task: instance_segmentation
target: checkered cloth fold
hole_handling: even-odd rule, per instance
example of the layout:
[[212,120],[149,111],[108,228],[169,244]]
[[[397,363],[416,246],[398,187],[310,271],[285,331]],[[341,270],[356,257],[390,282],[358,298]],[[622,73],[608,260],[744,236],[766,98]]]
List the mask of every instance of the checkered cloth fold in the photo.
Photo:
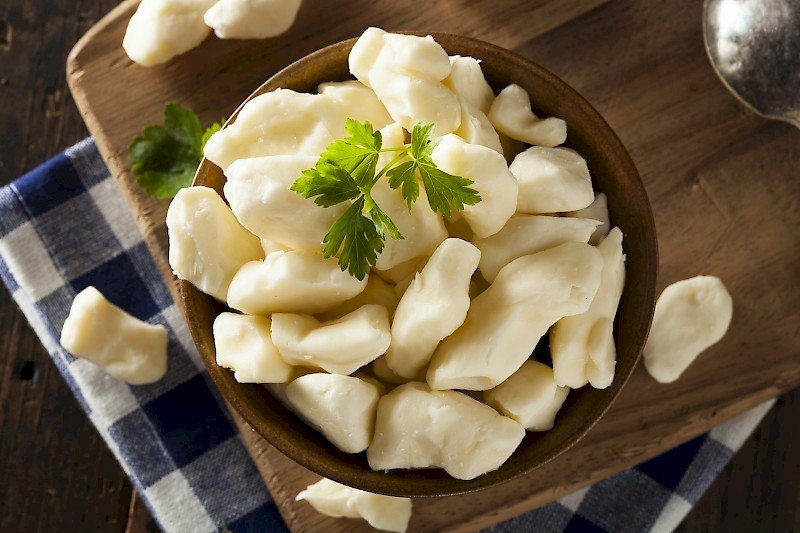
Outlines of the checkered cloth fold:
[[[84,409],[118,459],[161,527],[168,531],[286,531],[286,527],[213,384],[204,369],[182,317],[159,274],[130,213],[91,139],[87,139],[0,190],[0,275]],[[670,531],[677,525],[760,421],[773,402],[768,402],[734,420],[645,463],[495,527],[490,531]],[[60,333],[74,296],[90,284],[98,288],[109,300],[142,320],[166,326],[170,333],[167,376],[153,385],[132,386],[109,377],[90,362],[72,357],[59,344]]]

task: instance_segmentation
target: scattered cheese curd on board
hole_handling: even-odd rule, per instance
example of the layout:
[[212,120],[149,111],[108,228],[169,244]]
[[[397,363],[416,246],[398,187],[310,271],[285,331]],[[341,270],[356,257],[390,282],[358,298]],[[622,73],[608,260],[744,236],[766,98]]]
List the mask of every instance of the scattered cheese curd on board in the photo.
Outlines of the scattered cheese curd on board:
[[412,511],[412,503],[410,498],[395,497],[375,494],[348,487],[324,477],[321,481],[309,486],[297,495],[296,501],[306,501],[320,513],[333,517],[360,518],[365,520],[373,527],[380,530],[402,533],[407,530]]
[[204,21],[220,39],[260,39],[280,35],[289,29],[294,21],[302,0],[219,0],[204,14]]
[[[588,163],[572,149],[553,147],[564,142],[567,124],[557,117],[534,117],[527,92],[512,85],[495,96],[476,58],[449,56],[432,38],[392,34],[370,27],[354,45],[348,61],[355,80],[321,83],[315,95],[280,89],[254,97],[241,108],[235,120],[208,140],[204,153],[227,176],[223,199],[213,201],[214,216],[190,216],[193,203],[178,195],[169,237],[176,248],[173,270],[241,313],[222,313],[215,324],[218,364],[233,369],[236,380],[260,383],[342,452],[365,454],[372,469],[443,467],[452,477],[468,480],[501,467],[529,431],[546,431],[554,425],[571,387],[606,387],[613,381],[616,352],[611,330],[625,279],[622,230],[610,226],[605,195],[593,189]],[[354,502],[327,484],[303,492],[305,499],[336,504],[336,516],[355,516]],[[534,347],[549,332],[556,369],[535,360]],[[214,235],[226,223],[240,253],[234,254]]]
[[697,357],[700,353],[719,341],[725,334],[732,318],[733,310],[732,298],[720,279],[713,276],[698,276],[693,278],[677,282],[665,288],[657,301],[650,333],[643,352],[644,363],[647,370],[654,379],[662,383],[670,383],[676,380]]
[[214,5],[217,0],[142,0],[128,24],[122,45],[130,59],[142,66],[149,67],[164,63],[175,57],[197,46],[211,33],[211,29],[205,23],[203,18],[206,11]]
[[74,299],[68,316],[63,326],[60,342],[63,347],[75,356],[86,359],[99,366],[111,376],[134,385],[142,385],[156,382],[164,376],[167,368],[167,354],[168,332],[163,326],[150,324],[136,318],[111,303],[94,287],[90,286],[79,293]]
[[123,40],[123,48],[131,60],[146,68],[161,64],[196,47],[213,31],[219,37],[225,39],[248,39],[272,37],[285,32],[294,22],[301,0],[142,0],[128,24]]

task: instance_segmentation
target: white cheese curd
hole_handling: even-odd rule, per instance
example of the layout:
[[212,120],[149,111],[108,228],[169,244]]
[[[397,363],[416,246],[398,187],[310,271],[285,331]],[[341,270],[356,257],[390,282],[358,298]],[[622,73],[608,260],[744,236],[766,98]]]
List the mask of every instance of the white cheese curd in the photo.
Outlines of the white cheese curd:
[[552,327],[550,333],[550,348],[557,385],[578,388],[590,383],[594,387],[600,389],[607,388],[613,380],[616,361],[616,350],[613,337],[613,323],[625,282],[625,257],[622,247],[623,235],[619,228],[614,228],[609,234],[597,247],[603,257],[603,266],[599,288],[588,310],[584,313],[563,318]]
[[204,148],[205,156],[225,171],[234,160],[272,155],[306,155],[318,157],[332,141],[346,137],[345,125],[348,117],[360,121],[368,120],[378,129],[390,122],[387,114],[373,113],[375,105],[349,105],[328,95],[299,93],[286,89],[278,89],[258,96],[247,102],[239,112],[234,122],[210,137]]
[[649,336],[643,352],[645,368],[654,379],[662,383],[670,383],[676,380],[696,358],[700,353],[719,341],[725,334],[732,318],[733,309],[732,298],[720,279],[713,276],[698,276],[693,278],[677,282],[667,287],[656,302],[655,311]]
[[221,301],[226,301],[229,286],[235,274],[245,263],[263,258],[264,254],[259,239],[242,227],[228,206],[215,190],[205,187],[188,187],[180,190],[170,204],[166,216],[169,239],[169,263],[174,273],[178,278],[189,281],[202,291]]
[[311,316],[291,313],[273,313],[271,326],[272,338],[282,357],[289,364],[321,368],[327,372],[348,375],[385,353],[390,343],[391,337],[388,313],[385,307],[378,305],[365,305],[355,311],[337,320],[321,323]]
[[333,517],[360,518],[365,520],[373,527],[380,530],[402,533],[407,530],[412,511],[412,503],[410,498],[404,498],[375,494],[348,487],[323,477],[321,481],[309,486],[297,495],[296,501],[305,500],[315,509],[322,514]]
[[565,216],[594,220],[600,223],[590,237],[588,242],[593,245],[597,245],[603,237],[607,236],[610,229],[610,221],[607,202],[607,196],[603,193],[597,193],[593,201],[588,207],[578,210],[564,213]]
[[217,316],[213,324],[213,332],[216,354],[216,361],[219,366],[233,370],[235,379],[241,383],[281,383],[289,381],[293,375],[293,368],[284,361],[272,341],[270,332],[271,322],[269,318],[225,312]]
[[491,88],[484,78],[479,61],[471,57],[450,56],[451,68],[450,75],[442,82],[458,96],[461,107],[461,123],[454,133],[469,143],[485,146],[503,154],[503,148],[497,132],[486,115],[495,96]]
[[446,172],[469,179],[474,182],[470,187],[478,191],[482,200],[474,205],[465,207],[461,214],[478,238],[487,237],[499,231],[514,213],[517,207],[518,183],[510,171],[502,154],[483,146],[472,145],[455,135],[447,135],[442,138],[434,149],[431,157],[436,166]]
[[366,450],[372,440],[377,406],[380,395],[378,386],[356,377],[323,373],[311,373],[300,377],[289,383],[285,390],[286,398],[290,407],[312,426],[322,433],[327,439],[339,449],[347,453],[356,453]]
[[[422,256],[429,256],[448,235],[441,216],[432,211],[426,200],[424,188],[420,183],[420,198],[409,208],[399,189],[392,189],[385,178],[375,184],[372,190],[372,196],[381,208],[395,223],[404,238],[399,241],[387,236],[383,251],[378,254],[375,270],[386,279],[394,283],[406,277],[417,268],[411,264],[416,265]],[[383,148],[405,147],[405,131],[398,122],[386,126],[380,130]],[[396,152],[385,152],[379,156],[377,172],[395,158]],[[408,263],[408,269],[399,265]]]
[[368,276],[360,280],[341,270],[335,258],[323,259],[321,255],[299,250],[286,252],[277,251],[270,254],[262,261],[252,261],[242,266],[234,276],[227,294],[227,303],[231,307],[247,314],[260,315],[268,315],[274,312],[290,312],[315,313],[328,310],[356,296],[365,288]]
[[603,264],[602,256],[596,248],[583,243],[566,243],[557,247],[516,259],[502,269],[492,285],[473,300],[463,325],[438,345],[427,372],[427,382],[434,389],[486,390],[495,387],[517,371],[528,358],[539,340],[555,322],[564,317],[585,312],[597,291]]
[[372,371],[376,377],[384,383],[392,385],[397,385],[407,383],[414,380],[409,378],[405,378],[396,374],[387,364],[385,355],[382,355],[373,361],[371,367]]
[[322,241],[331,226],[346,209],[346,202],[325,209],[290,189],[295,180],[301,177],[303,171],[314,167],[319,157],[305,156],[266,156],[257,158],[241,159],[233,162],[226,171],[227,181],[224,186],[224,193],[234,214],[243,226],[258,237],[278,242],[291,249],[307,250],[321,252],[323,247]]
[[410,35],[394,35],[373,27],[366,30],[354,45],[349,57],[350,72],[362,83],[373,89],[394,120],[402,124],[406,130],[411,131],[417,122],[434,123],[436,137],[455,131],[459,127],[461,110],[457,96],[441,82],[449,75],[451,67],[447,53],[429,36],[424,38]]
[[439,342],[451,334],[463,323],[470,305],[469,288],[471,277],[478,265],[481,253],[475,246],[463,240],[449,238],[438,247],[422,271],[418,273],[400,300],[391,328],[392,342],[386,353],[386,361],[391,369],[400,376],[411,378],[421,374]]
[[482,252],[479,268],[482,275],[489,283],[493,282],[499,272],[505,265],[518,258],[551,248],[567,242],[579,242],[586,243],[597,225],[598,221],[574,218],[517,214],[511,217],[499,232],[484,239],[473,239],[473,243]]
[[380,399],[378,406],[374,438],[367,451],[368,463],[373,470],[400,468],[424,468],[432,466],[443,468],[456,479],[468,480],[499,468],[519,445],[525,434],[524,428],[516,421],[498,414],[495,410],[464,394],[453,391],[432,391],[425,383],[413,382],[398,387]]
[[461,123],[454,133],[470,144],[485,146],[503,155],[503,147],[496,131],[484,113],[472,105],[463,98],[459,98],[461,109]]
[[273,252],[278,251],[290,251],[293,249],[274,240],[260,238],[262,249],[264,252],[265,256]]
[[486,81],[480,65],[480,61],[472,57],[456,56],[450,56],[451,68],[449,76],[442,82],[456,94],[485,115],[489,110],[495,96],[490,86]]
[[204,14],[205,24],[212,28],[217,36],[222,39],[260,39],[280,35],[289,29],[293,23],[302,0],[220,0]]
[[529,431],[547,431],[553,427],[556,416],[571,389],[567,387],[558,386],[555,382],[552,369],[546,365],[533,360],[528,360],[513,374],[505,381],[496,387],[484,392],[484,402],[502,414],[520,423]]
[[[382,129],[394,124],[390,115],[373,90],[355,79],[342,82],[328,82],[318,85],[318,93],[329,97],[338,104],[337,109],[340,119],[344,122],[349,118],[354,117],[354,109],[360,116],[371,117],[370,121],[376,129]],[[387,144],[384,135],[384,147],[393,146],[391,143]],[[403,146],[402,138],[397,146]]]
[[[401,124],[394,122],[380,129],[382,141],[382,148],[401,148],[405,147],[406,139],[406,133]],[[397,152],[384,152],[379,155],[377,167],[377,171],[388,165],[396,156]],[[406,161],[405,157],[400,161]]]
[[[423,268],[430,256],[422,256],[404,262],[384,271],[373,269],[373,273],[389,283],[397,285],[406,281],[409,277],[413,278],[413,276]],[[402,291],[399,291],[398,297],[402,296]],[[397,291],[397,286],[395,290]]]
[[394,286],[386,282],[379,277],[370,275],[367,279],[367,283],[363,291],[354,297],[335,307],[327,311],[315,314],[315,317],[322,322],[326,322],[338,319],[358,309],[364,305],[371,304],[381,305],[386,308],[389,316],[393,315],[400,299],[395,292]]
[[163,63],[197,46],[211,33],[211,29],[204,22],[204,13],[215,4],[218,0],[142,0],[128,24],[122,43],[123,48],[131,60],[143,66],[148,67]]
[[523,88],[513,83],[501,91],[494,100],[487,114],[488,118],[498,131],[512,138],[529,144],[550,147],[554,147],[563,143],[567,136],[567,127],[564,120],[553,117],[542,119],[535,116],[532,111],[529,96]]
[[72,303],[69,314],[63,326],[60,341],[62,346],[74,356],[86,359],[99,366],[111,377],[125,381],[133,385],[142,385],[156,382],[165,375],[167,367],[167,355],[168,331],[162,326],[149,324],[129,314],[111,303],[94,287],[90,286],[78,293]]
[[594,200],[594,193],[587,163],[577,152],[566,148],[551,148],[535,146],[516,156],[509,169],[519,183],[519,196],[517,210],[524,213],[554,213],[582,209],[590,205]]
[[399,189],[391,189],[387,180],[379,180],[373,187],[371,193],[375,201],[380,207],[393,221],[404,238],[399,241],[387,236],[383,251],[377,255],[375,269],[379,271],[386,271],[403,263],[426,256],[430,256],[433,252],[447,237],[447,231],[442,217],[433,211],[428,204],[423,185],[420,182],[420,195],[417,201],[413,203],[410,210]]

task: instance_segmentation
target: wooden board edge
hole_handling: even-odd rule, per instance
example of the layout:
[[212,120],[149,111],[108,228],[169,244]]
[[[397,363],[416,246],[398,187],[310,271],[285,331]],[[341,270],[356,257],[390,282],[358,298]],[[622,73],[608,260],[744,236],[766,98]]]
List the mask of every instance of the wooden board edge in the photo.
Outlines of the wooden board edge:
[[[672,438],[663,440],[666,446],[653,453],[642,455],[631,455],[622,463],[618,463],[614,468],[592,471],[591,475],[575,483],[553,486],[550,491],[538,493],[534,495],[506,501],[502,506],[496,508],[494,513],[487,515],[477,515],[472,517],[464,524],[453,524],[445,529],[452,533],[469,533],[492,526],[557,500],[572,493],[585,488],[644,462],[695,438],[759,405],[792,389],[790,386],[786,388],[765,389],[743,398],[739,401],[720,408],[715,406],[704,417],[707,423],[700,426],[701,431],[692,431],[675,433]],[[621,464],[623,468],[617,468]]]

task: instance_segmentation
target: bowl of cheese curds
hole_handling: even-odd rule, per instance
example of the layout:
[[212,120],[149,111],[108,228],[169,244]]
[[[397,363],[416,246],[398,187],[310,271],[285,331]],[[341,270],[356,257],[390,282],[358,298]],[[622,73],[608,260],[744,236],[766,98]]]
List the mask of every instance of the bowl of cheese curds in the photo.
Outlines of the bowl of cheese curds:
[[259,87],[207,143],[193,186],[180,191],[169,208],[170,263],[181,284],[182,308],[203,361],[223,396],[261,437],[302,466],[353,488],[397,496],[445,496],[486,488],[531,471],[565,451],[590,430],[617,397],[640,357],[653,313],[658,258],[654,222],[643,184],[624,146],[598,112],[571,87],[540,66],[508,50],[470,38],[447,34],[390,33],[371,27],[359,37],[324,48],[288,66]]

